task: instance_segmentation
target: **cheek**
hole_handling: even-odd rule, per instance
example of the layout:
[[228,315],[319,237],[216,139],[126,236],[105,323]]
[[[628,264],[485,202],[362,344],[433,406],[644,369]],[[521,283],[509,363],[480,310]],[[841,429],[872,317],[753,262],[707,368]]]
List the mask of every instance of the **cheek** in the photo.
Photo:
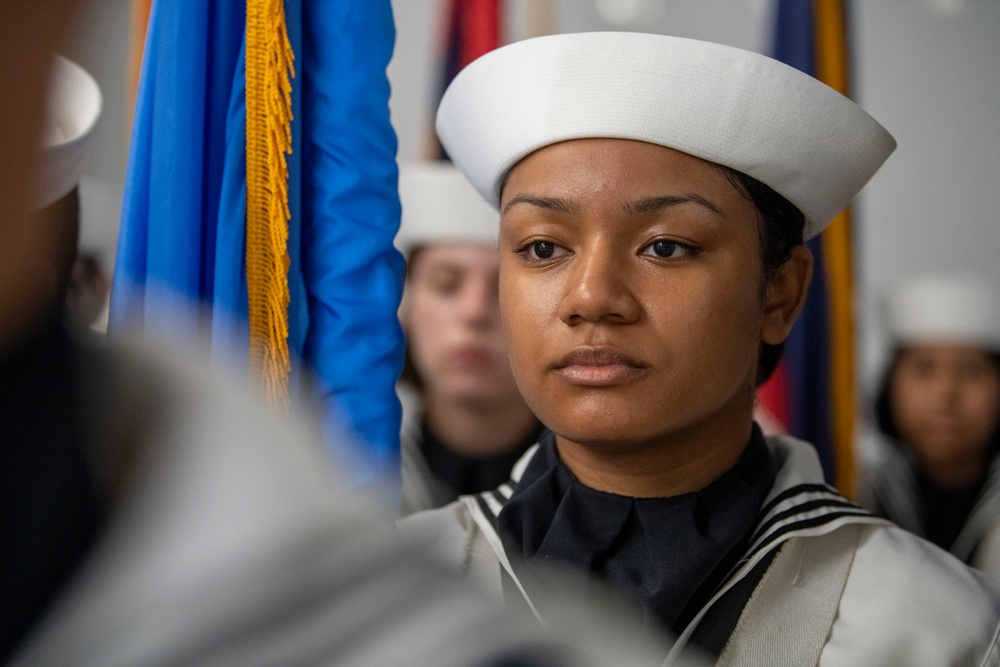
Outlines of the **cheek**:
[[500,316],[512,372],[520,385],[528,379],[533,361],[539,359],[546,337],[546,332],[558,319],[557,315],[559,286],[502,271],[499,286]]
[[728,273],[717,273],[703,280],[687,282],[678,286],[678,290],[660,290],[669,295],[650,303],[650,310],[660,322],[661,329],[667,329],[675,343],[689,349],[706,368],[713,368],[722,373],[742,377],[750,367],[755,367],[759,351],[763,308],[754,274],[735,271]]
[[448,302],[428,294],[415,294],[409,305],[407,316],[407,333],[410,346],[418,366],[432,364],[436,356],[443,348],[441,343],[447,334],[450,327],[449,309]]
[[905,374],[899,373],[891,380],[889,400],[891,410],[898,427],[905,437],[914,427],[914,421],[919,422],[920,415],[926,412],[927,398],[929,394],[926,387],[920,381]]
[[712,267],[708,268],[699,283],[704,286],[705,301],[711,300],[712,313],[717,319],[714,325],[715,330],[727,329],[732,333],[742,334],[760,343],[760,324],[763,318],[764,304],[762,293],[763,269],[760,262],[758,246],[753,230],[748,226],[736,241],[728,245],[728,250]]
[[996,379],[981,383],[967,391],[963,402],[965,407],[963,411],[973,428],[984,438],[988,438],[994,434],[1000,424],[1000,379]]
[[512,369],[515,375],[523,364],[519,362],[525,354],[529,354],[534,342],[534,336],[538,323],[535,319],[530,295],[521,284],[514,280],[501,278],[499,289],[500,313],[502,329],[511,363]]

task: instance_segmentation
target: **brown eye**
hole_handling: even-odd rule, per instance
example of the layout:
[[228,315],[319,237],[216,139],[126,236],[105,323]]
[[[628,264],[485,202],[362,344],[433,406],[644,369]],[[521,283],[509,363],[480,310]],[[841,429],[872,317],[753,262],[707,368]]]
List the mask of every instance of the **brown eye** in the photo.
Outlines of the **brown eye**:
[[432,283],[431,286],[435,293],[442,296],[450,296],[458,292],[459,284],[459,280],[450,279],[448,280],[443,280]]
[[556,248],[555,244],[547,241],[539,241],[532,244],[530,250],[534,257],[540,259],[549,259],[554,255]]
[[570,254],[565,248],[552,241],[538,240],[526,243],[514,251],[528,262],[543,262],[546,260],[558,258]]
[[659,258],[677,258],[687,256],[695,252],[693,248],[684,244],[678,242],[665,239],[659,239],[646,246],[643,250],[643,254],[650,254]]
[[560,245],[551,241],[530,241],[514,251],[519,255],[532,262],[537,262],[555,258],[568,254],[568,251]]
[[431,292],[440,296],[450,296],[458,292],[460,288],[462,280],[462,274],[456,271],[439,267],[432,267],[428,271],[420,273],[415,279],[414,284],[430,290]]
[[960,377],[970,380],[980,380],[986,377],[989,370],[989,366],[986,362],[975,359],[973,360],[963,360],[958,366],[958,373]]

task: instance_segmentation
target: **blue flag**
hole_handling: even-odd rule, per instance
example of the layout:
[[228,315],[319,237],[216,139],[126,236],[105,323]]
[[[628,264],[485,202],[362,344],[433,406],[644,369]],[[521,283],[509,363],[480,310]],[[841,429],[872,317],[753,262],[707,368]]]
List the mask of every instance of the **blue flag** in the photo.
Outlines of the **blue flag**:
[[[396,317],[405,265],[392,243],[399,224],[395,135],[389,121],[387,67],[396,35],[389,0],[285,0],[285,17],[297,71],[292,83],[292,153],[289,157],[289,344],[293,366],[290,389],[293,399],[311,396],[320,400],[331,446],[344,446],[352,438],[363,444],[363,454],[351,449],[339,452],[353,459],[360,476],[397,471],[400,410],[394,387],[402,367],[403,336]],[[151,10],[132,134],[112,301],[111,329],[130,327],[152,335],[169,327],[171,337],[211,346],[213,359],[246,360],[249,342],[245,258],[246,173],[245,0],[172,0],[155,2]]]

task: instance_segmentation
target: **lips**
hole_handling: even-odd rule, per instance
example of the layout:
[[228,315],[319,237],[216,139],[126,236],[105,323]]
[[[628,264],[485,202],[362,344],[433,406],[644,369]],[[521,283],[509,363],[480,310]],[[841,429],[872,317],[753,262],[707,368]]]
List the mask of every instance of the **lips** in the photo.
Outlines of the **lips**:
[[454,364],[461,367],[471,367],[475,368],[488,367],[493,361],[493,355],[490,349],[484,346],[472,345],[463,345],[452,350],[449,356],[449,360]]
[[610,347],[590,346],[582,346],[574,349],[554,365],[554,372],[570,384],[585,386],[614,386],[624,384],[646,373],[648,366],[620,351]]

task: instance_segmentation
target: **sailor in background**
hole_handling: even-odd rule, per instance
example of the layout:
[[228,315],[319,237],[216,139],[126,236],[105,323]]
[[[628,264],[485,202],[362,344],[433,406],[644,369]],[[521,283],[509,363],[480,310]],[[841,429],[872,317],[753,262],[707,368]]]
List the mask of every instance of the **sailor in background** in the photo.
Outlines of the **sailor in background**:
[[938,276],[915,279],[888,293],[885,305],[886,325],[894,350],[874,406],[878,425],[884,437],[874,442],[863,470],[860,501],[873,511],[950,551],[963,561],[1000,579],[1000,291],[984,281],[962,276]]
[[448,163],[432,162],[403,165],[400,175],[400,194],[403,212],[397,243],[407,260],[407,276],[400,316],[407,338],[407,358],[399,392],[403,407],[401,446],[403,484],[401,514],[442,506],[462,495],[492,489],[507,479],[512,465],[539,436],[541,426],[522,400],[510,370],[501,326],[498,296],[497,213],[476,193],[461,173]]
[[806,297],[813,261],[802,240],[815,236],[856,195],[896,146],[890,134],[854,103],[807,75],[761,55],[707,42],[638,33],[586,33],[549,36],[507,45],[472,62],[449,85],[437,114],[437,130],[448,153],[481,195],[500,210],[500,306],[514,376],[527,404],[550,430],[515,466],[508,484],[402,520],[401,531],[434,547],[440,557],[514,607],[547,622],[559,614],[545,606],[549,567],[559,563],[604,579],[644,609],[646,623],[635,635],[659,624],[680,635],[669,662],[690,644],[703,648],[725,665],[997,664],[1000,597],[995,587],[945,551],[856,506],[826,485],[813,447],[789,437],[764,437],[752,421],[754,389],[769,376]]

